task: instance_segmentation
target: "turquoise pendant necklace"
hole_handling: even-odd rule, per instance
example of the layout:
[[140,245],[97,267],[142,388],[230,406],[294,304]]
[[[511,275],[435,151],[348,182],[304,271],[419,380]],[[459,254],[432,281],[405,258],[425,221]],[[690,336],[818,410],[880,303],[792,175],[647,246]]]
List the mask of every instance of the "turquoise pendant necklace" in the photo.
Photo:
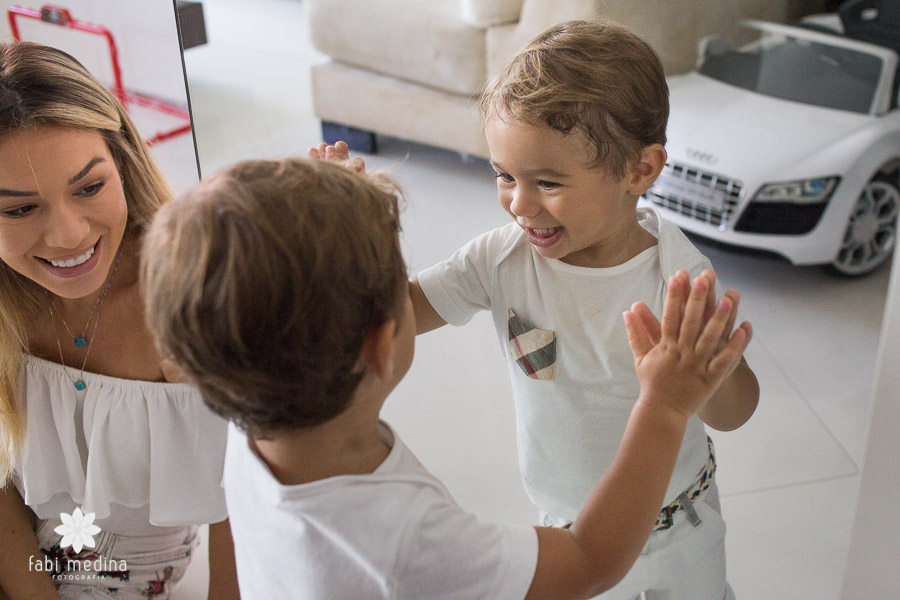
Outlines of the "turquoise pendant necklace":
[[89,329],[96,310],[101,305],[107,289],[108,289],[108,282],[95,302],[90,312],[86,323],[81,334],[76,336],[71,330],[64,319],[60,318],[69,336],[73,338],[74,345],[79,348],[85,348],[88,344],[86,335]]
[[[73,339],[75,347],[86,348],[85,356],[83,360],[78,379],[73,379],[69,376],[68,371],[64,371],[78,392],[87,388],[84,379],[84,373],[87,361],[98,329],[102,304],[108,292],[118,267],[120,252],[116,256],[112,271],[93,306],[82,334],[78,336],[74,335],[62,317],[60,318],[66,330]],[[66,367],[64,359],[60,340],[57,333],[56,338],[61,363],[64,368]],[[92,333],[89,342],[87,338],[87,333],[93,320],[94,324]],[[51,321],[54,317],[53,307],[54,303],[51,297],[50,306]],[[96,311],[96,320],[93,319]]]

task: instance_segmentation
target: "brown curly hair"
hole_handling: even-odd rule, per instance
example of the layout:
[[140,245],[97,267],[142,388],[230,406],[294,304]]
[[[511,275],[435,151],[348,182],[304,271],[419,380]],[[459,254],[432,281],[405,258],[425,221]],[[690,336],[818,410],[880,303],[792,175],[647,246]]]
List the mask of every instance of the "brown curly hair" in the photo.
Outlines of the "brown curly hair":
[[553,26],[531,41],[488,86],[481,98],[481,110],[485,119],[507,115],[530,124],[543,124],[564,133],[581,131],[595,150],[595,163],[618,177],[624,176],[629,165],[639,157],[642,148],[655,143],[666,144],[665,132],[669,113],[668,88],[661,62],[652,48],[628,28],[609,22],[570,21]]
[[207,178],[183,197],[162,208],[145,237],[141,269],[149,325],[163,354],[181,367],[200,390],[208,407],[258,438],[280,430],[317,425],[338,415],[347,407],[362,376],[355,367],[365,338],[390,318],[399,320],[406,291],[406,272],[398,241],[400,189],[387,175],[354,173],[334,163],[301,159],[246,161]]

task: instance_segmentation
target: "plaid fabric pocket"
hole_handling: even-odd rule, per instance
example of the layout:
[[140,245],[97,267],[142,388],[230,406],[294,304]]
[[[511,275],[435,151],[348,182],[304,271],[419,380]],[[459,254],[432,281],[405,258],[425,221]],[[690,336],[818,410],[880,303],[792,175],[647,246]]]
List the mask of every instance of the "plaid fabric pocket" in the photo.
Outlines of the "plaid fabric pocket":
[[509,308],[508,315],[509,348],[517,364],[529,378],[548,381],[553,380],[555,371],[556,351],[556,337],[555,332],[534,328],[524,323],[513,310]]

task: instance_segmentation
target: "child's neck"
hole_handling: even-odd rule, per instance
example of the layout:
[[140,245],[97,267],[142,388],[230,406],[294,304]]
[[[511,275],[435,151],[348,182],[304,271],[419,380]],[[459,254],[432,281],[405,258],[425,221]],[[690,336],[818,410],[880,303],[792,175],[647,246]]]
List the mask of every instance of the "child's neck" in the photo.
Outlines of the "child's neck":
[[363,474],[372,473],[388,456],[390,448],[381,437],[379,430],[378,410],[381,405],[365,407],[354,401],[348,409],[333,419],[320,425],[279,432],[269,439],[249,439],[251,446],[270,469],[278,481],[284,485],[297,485],[341,475]]
[[562,262],[575,266],[594,268],[608,268],[618,266],[630,260],[658,243],[657,238],[638,223],[636,220],[617,235],[607,240],[602,244],[573,253],[561,258]]

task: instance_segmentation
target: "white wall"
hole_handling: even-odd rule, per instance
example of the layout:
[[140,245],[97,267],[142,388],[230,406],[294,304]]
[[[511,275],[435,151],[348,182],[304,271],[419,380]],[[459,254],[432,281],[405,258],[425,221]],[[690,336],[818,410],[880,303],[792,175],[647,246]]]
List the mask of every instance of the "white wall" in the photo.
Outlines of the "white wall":
[[865,458],[862,467],[861,481],[842,594],[842,600],[877,599],[900,599],[900,485],[900,252],[895,252],[893,268],[882,330],[878,364],[876,370],[875,395]]
[[[42,4],[54,4],[68,8],[72,18],[105,27],[111,31],[118,48],[125,89],[187,107],[173,0],[0,0],[0,7],[3,13],[0,23],[0,41],[9,42],[12,38],[7,17],[8,6],[18,6],[38,10]],[[100,80],[111,85],[113,80],[111,63],[105,39],[101,36],[68,29],[21,17],[16,20],[23,39],[47,44],[63,49],[77,58]]]

